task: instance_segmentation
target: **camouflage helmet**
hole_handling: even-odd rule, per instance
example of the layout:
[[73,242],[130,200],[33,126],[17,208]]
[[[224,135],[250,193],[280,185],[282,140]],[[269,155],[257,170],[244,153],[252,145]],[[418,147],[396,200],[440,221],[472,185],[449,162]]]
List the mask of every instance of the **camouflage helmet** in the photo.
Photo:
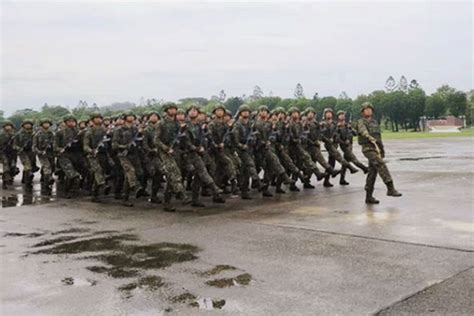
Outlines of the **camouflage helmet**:
[[251,113],[251,110],[249,106],[245,104],[244,104],[240,106],[238,110],[238,114],[242,114],[240,113],[247,111],[250,113]]
[[176,114],[181,114],[186,115],[186,111],[183,110],[185,109],[179,108],[178,107]]
[[125,119],[127,118],[125,117],[132,116],[133,116],[135,120],[137,117],[132,111],[126,111],[128,112],[124,112],[122,115],[122,118]]
[[259,105],[258,112],[266,111],[269,112],[269,109],[267,105],[261,105],[260,107]]
[[220,103],[216,105],[212,108],[212,112],[213,114],[216,110],[221,109],[225,112],[226,111],[226,107],[222,104]]
[[51,120],[48,118],[44,118],[40,120],[39,123],[41,125],[43,125],[45,123],[50,123],[48,124],[52,125],[52,120]]
[[344,114],[345,116],[346,112],[342,110],[338,110],[340,111],[337,111],[336,116],[337,117],[340,115]]
[[374,109],[373,105],[369,102],[364,102],[361,106],[361,112],[362,112],[367,108],[371,108],[373,112],[374,110]]
[[26,119],[22,121],[21,125],[22,127],[26,124],[29,124],[34,125],[32,120],[28,119]]
[[305,115],[309,114],[310,113],[316,114],[316,112],[314,108],[310,107],[309,107],[305,109],[303,113]]
[[165,112],[169,109],[172,108],[178,109],[177,105],[173,102],[166,102],[162,107],[162,111]]
[[301,113],[300,112],[300,110],[296,107],[295,106],[291,107],[288,111],[288,115],[290,115],[295,112]]
[[331,112],[334,116],[334,112],[332,108],[325,108],[323,111],[323,118],[324,118],[327,112]]
[[105,121],[109,121],[113,120],[113,118],[109,116],[104,116],[103,119]]
[[161,118],[161,116],[158,111],[152,110],[153,111],[149,111],[146,115],[147,119],[149,119],[151,115],[155,115],[159,117],[157,118]]
[[189,105],[188,106],[186,110],[186,114],[187,113],[192,109],[195,109],[199,112],[197,113],[202,113],[202,112],[200,108],[196,103],[193,103]]
[[14,125],[12,121],[7,120],[2,123],[2,128],[9,125],[13,127],[14,127]]
[[99,112],[94,112],[90,114],[89,119],[92,120],[98,117],[102,118],[103,120],[103,117],[101,113]]
[[281,107],[278,107],[274,109],[274,113],[279,114],[281,113],[286,114],[286,112],[284,108],[280,106]]
[[72,120],[76,121],[77,124],[77,120],[73,115],[67,115],[63,117],[63,122],[65,122],[71,120]]

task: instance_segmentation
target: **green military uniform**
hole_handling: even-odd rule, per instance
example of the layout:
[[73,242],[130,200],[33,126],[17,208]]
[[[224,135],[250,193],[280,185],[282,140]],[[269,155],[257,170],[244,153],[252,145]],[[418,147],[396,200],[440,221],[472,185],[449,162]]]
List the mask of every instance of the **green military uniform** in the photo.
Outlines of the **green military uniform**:
[[[3,165],[2,184],[3,189],[8,189],[8,184],[12,184],[14,176],[18,173],[18,168],[16,167],[17,157],[16,151],[13,148],[13,138],[15,134],[15,131],[13,123],[9,121],[4,121],[2,128],[3,128],[0,134],[0,161]],[[6,126],[11,126],[11,129],[7,130]]]
[[[146,165],[148,173],[152,180],[151,197],[150,201],[153,203],[161,203],[161,201],[157,196],[161,183],[161,178],[163,174],[162,163],[158,154],[158,150],[155,144],[155,140],[157,127],[159,123],[153,123],[149,121],[145,129],[144,127],[143,134],[143,149],[144,153],[147,158],[148,162]],[[155,112],[148,113],[148,118],[154,114],[160,117],[159,113]]]
[[[215,175],[215,180],[219,187],[225,188],[226,182],[230,181],[233,187],[232,191],[235,191],[236,183],[236,168],[234,163],[225,150],[226,145],[225,142],[227,136],[230,132],[230,128],[228,126],[223,120],[216,117],[208,125],[211,148],[211,154],[213,157],[218,171]],[[213,114],[218,108],[225,110],[225,108],[221,105],[213,109]]]
[[[304,148],[304,144],[306,144],[307,136],[307,131],[304,131],[304,127],[300,121],[292,119],[289,123],[288,127],[289,153],[293,161],[295,161],[299,169],[303,171],[307,178],[306,182],[304,184],[304,188],[315,188],[310,184],[309,180],[312,174],[314,173],[319,181],[321,179],[326,175],[320,172],[315,162],[314,163],[309,154]],[[299,112],[299,110],[294,107],[289,110],[289,115],[296,111]],[[290,190],[295,191],[300,191],[295,185],[290,186]]]
[[14,136],[13,143],[13,149],[18,153],[21,162],[23,166],[23,177],[22,182],[26,184],[26,185],[31,188],[34,175],[33,173],[37,171],[36,162],[36,156],[32,149],[33,133],[33,128],[27,129],[23,126],[29,124],[33,127],[33,122],[29,120],[25,120],[22,124],[22,127],[18,133]]
[[[241,188],[241,197],[244,199],[251,199],[249,192],[249,180],[252,179],[252,182],[256,184],[256,186],[260,188],[260,180],[258,176],[254,160],[253,151],[253,147],[255,144],[255,132],[252,127],[250,121],[244,123],[240,118],[234,125],[232,132],[232,138],[234,146],[235,147],[241,162],[241,178],[240,182]],[[243,104],[239,109],[239,114],[245,111],[250,111],[249,107]]]
[[[341,164],[342,168],[341,174],[345,174],[347,168],[352,173],[356,173],[358,170],[352,166],[349,162],[345,160],[337,149],[338,145],[337,132],[336,134],[337,127],[336,123],[332,120],[324,120],[321,124],[321,137],[323,141],[329,156],[328,163],[334,168],[336,160]],[[329,175],[325,176],[324,187],[330,187],[334,186],[329,182]],[[333,109],[328,108],[323,111],[323,118],[325,118],[328,111],[333,113]]]
[[[107,132],[104,126],[98,125],[94,125],[87,130],[84,136],[83,143],[83,150],[87,158],[88,164],[90,168],[90,172],[93,179],[92,195],[94,201],[98,201],[98,197],[102,188],[106,189],[106,176],[105,171],[108,167],[109,161],[106,144],[111,140],[107,136]],[[97,117],[102,117],[100,114],[96,113],[91,115],[91,120]]]
[[[71,191],[79,182],[80,176],[79,170],[85,169],[83,162],[82,150],[79,138],[79,131],[77,127],[73,127],[63,126],[55,135],[55,143],[54,148],[57,155],[58,164],[65,176],[66,183],[65,188],[66,197],[71,198]],[[71,120],[77,120],[72,116],[65,116],[64,122]]]
[[[366,202],[370,204],[376,204],[380,202],[373,197],[374,187],[377,175],[378,173],[388,188],[387,195],[392,196],[401,196],[401,194],[395,190],[392,178],[388,169],[383,159],[385,155],[384,148],[381,137],[381,132],[379,124],[374,118],[370,117],[371,118],[360,118],[357,124],[358,142],[362,148],[362,152],[369,162],[369,168],[367,176],[365,188],[366,192]],[[369,102],[365,102],[362,106],[362,112],[367,108],[374,108]]]
[[[173,116],[171,117],[165,114],[162,120],[157,124],[155,138],[155,145],[158,151],[158,155],[162,163],[162,169],[167,181],[164,198],[164,207],[165,211],[174,211],[174,207],[171,207],[171,199],[173,194],[175,194],[177,198],[184,199],[184,189],[181,172],[176,160],[175,160],[173,147],[175,147],[181,136],[180,131],[180,126]],[[169,107],[177,108],[173,103],[168,105],[163,105],[165,113]]]
[[[366,174],[368,173],[368,167],[358,160],[358,159],[353,152],[353,136],[357,135],[355,131],[352,128],[351,124],[344,122],[342,123],[338,122],[337,127],[337,136],[336,138],[338,142],[343,153],[343,156],[345,160],[355,165],[359,168]],[[345,169],[344,169],[340,179],[340,184],[345,185],[349,184],[345,179]],[[337,116],[341,114],[346,114],[342,111],[338,111]]]
[[[129,206],[133,205],[129,200],[131,192],[137,197],[141,195],[143,188],[141,187],[140,180],[143,175],[143,172],[139,156],[139,150],[136,144],[135,140],[139,132],[137,127],[131,124],[126,123],[115,129],[112,141],[112,148],[117,151],[117,155],[124,172],[123,195],[124,205]],[[135,115],[131,113],[124,114],[124,118]]]
[[47,119],[44,119],[40,121],[41,128],[34,134],[33,139],[33,143],[32,148],[35,154],[36,154],[41,165],[42,181],[41,185],[42,193],[49,195],[51,194],[51,185],[54,183],[52,175],[54,171],[54,132],[49,128],[47,129],[43,127],[43,123],[48,123],[52,125],[51,121]]
[[184,135],[181,141],[180,146],[187,152],[187,163],[192,166],[192,173],[193,177],[192,184],[192,205],[199,207],[205,206],[199,201],[200,189],[205,186],[211,189],[213,196],[213,201],[216,202],[223,203],[224,201],[220,196],[220,191],[213,179],[209,174],[202,156],[205,150],[203,146],[204,134],[201,125],[198,121],[188,122],[184,131]]

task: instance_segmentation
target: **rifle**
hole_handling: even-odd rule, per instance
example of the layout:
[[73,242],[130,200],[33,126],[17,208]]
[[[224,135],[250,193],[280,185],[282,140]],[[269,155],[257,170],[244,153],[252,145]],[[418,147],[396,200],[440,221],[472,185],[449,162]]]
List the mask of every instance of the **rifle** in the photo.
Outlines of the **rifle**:
[[97,145],[95,149],[92,152],[92,156],[95,157],[98,153],[100,149],[100,148],[105,147],[105,143],[109,142],[112,140],[106,135],[104,135],[101,140]]
[[143,135],[142,137],[138,137],[138,136],[140,133],[140,131],[137,131],[134,135],[132,139],[127,145],[127,146],[122,152],[118,153],[118,156],[121,157],[126,157],[128,154],[130,149],[137,146],[137,141],[142,141],[143,139]]
[[78,141],[78,136],[81,134],[78,132],[63,148],[60,152],[60,153],[64,153],[68,148],[72,147],[73,144],[78,142],[79,140]]

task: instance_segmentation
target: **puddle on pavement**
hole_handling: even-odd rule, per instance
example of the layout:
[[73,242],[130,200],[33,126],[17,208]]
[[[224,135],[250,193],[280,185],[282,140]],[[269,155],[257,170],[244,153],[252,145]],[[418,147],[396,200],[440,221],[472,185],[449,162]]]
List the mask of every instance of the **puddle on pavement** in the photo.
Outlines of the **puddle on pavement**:
[[12,232],[8,232],[3,235],[3,237],[21,237],[32,238],[36,238],[44,235],[47,233],[36,233],[38,232],[32,233],[24,233]]
[[427,157],[414,157],[400,158],[397,160],[402,161],[417,161],[422,160],[435,159],[448,158],[448,156],[431,156]]
[[17,194],[13,194],[6,196],[1,196],[1,204],[2,208],[17,207],[25,205],[29,205],[44,204],[55,201],[55,198],[51,196],[40,196],[32,194],[26,194],[21,193]]
[[[57,231],[50,234],[53,235],[66,234],[79,233],[85,233],[90,231],[90,229],[86,228],[71,228],[69,229],[68,229]],[[116,232],[114,231],[109,231],[112,232]]]
[[75,279],[72,277],[66,277],[61,280],[61,284],[69,286],[73,285],[78,286],[93,286],[97,285],[98,282],[96,280],[86,279],[87,280],[79,279]]
[[250,274],[246,273],[233,278],[225,278],[210,280],[206,282],[206,284],[215,287],[222,288],[229,287],[237,285],[247,285],[252,281],[252,277]]
[[165,284],[161,277],[157,276],[148,276],[137,279],[137,281],[126,284],[119,287],[118,290],[123,294],[125,298],[129,298],[133,296],[132,293],[135,289],[142,289],[148,291],[155,291],[165,285]]
[[203,298],[199,298],[195,295],[191,293],[187,292],[178,295],[173,297],[169,300],[173,303],[181,304],[185,304],[190,307],[192,307],[209,310],[216,309],[222,309],[226,303],[226,300],[222,299]]
[[233,266],[229,265],[216,265],[215,267],[209,270],[203,272],[197,273],[200,274],[202,276],[210,276],[218,274],[224,271],[230,271],[237,270],[237,268]]

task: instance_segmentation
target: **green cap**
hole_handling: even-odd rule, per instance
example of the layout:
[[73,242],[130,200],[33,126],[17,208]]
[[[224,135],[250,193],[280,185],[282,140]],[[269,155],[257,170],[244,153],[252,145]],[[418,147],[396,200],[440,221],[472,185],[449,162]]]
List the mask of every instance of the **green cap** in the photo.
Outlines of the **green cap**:
[[260,107],[259,105],[258,112],[265,111],[269,112],[269,110],[268,106],[265,105],[261,105]]
[[301,113],[300,112],[300,110],[296,107],[292,106],[294,107],[291,107],[288,111],[288,115],[290,115],[295,112]]
[[122,116],[123,118],[124,119],[129,116],[133,116],[135,120],[137,117],[132,111],[126,111],[128,112],[124,112]]
[[180,108],[178,108],[176,114],[182,114],[186,115],[186,111],[185,113],[184,109]]
[[12,121],[7,120],[2,123],[2,127],[8,126],[9,125],[13,127],[14,127],[14,125]]
[[158,111],[153,110],[149,112],[148,112],[146,116],[147,116],[148,119],[151,115],[154,115],[152,114],[159,116],[157,117],[161,118],[161,116]]
[[216,110],[221,109],[225,111],[226,111],[226,109],[224,105],[220,103],[216,105],[212,108],[212,112],[213,114]]
[[342,114],[345,114],[346,112],[342,110],[338,110],[340,111],[337,111],[336,116],[338,116]]
[[240,106],[238,110],[238,114],[239,114],[246,111],[251,112],[251,110],[249,106],[244,104]]
[[371,108],[373,112],[374,110],[374,109],[373,105],[369,102],[364,102],[361,106],[361,112],[362,112],[367,108]]
[[189,105],[188,106],[186,110],[186,114],[187,113],[192,109],[196,109],[199,113],[201,113],[201,109],[200,108],[197,104],[193,103]]
[[178,109],[177,105],[175,103],[171,102],[167,102],[165,103],[164,103],[162,107],[162,111],[165,112],[169,109],[172,108]]
[[63,117],[63,122],[70,121],[68,120],[73,120],[77,122],[77,119],[72,115],[67,115]]
[[98,117],[103,118],[102,114],[98,112],[93,112],[95,113],[91,113],[90,117],[89,117],[91,120]]
[[48,118],[44,118],[40,120],[40,125],[43,125],[45,123],[50,123],[48,124],[52,125],[52,121]]
[[325,108],[323,112],[323,117],[325,117],[325,114],[328,112],[330,112],[334,114],[334,112],[332,108]]

